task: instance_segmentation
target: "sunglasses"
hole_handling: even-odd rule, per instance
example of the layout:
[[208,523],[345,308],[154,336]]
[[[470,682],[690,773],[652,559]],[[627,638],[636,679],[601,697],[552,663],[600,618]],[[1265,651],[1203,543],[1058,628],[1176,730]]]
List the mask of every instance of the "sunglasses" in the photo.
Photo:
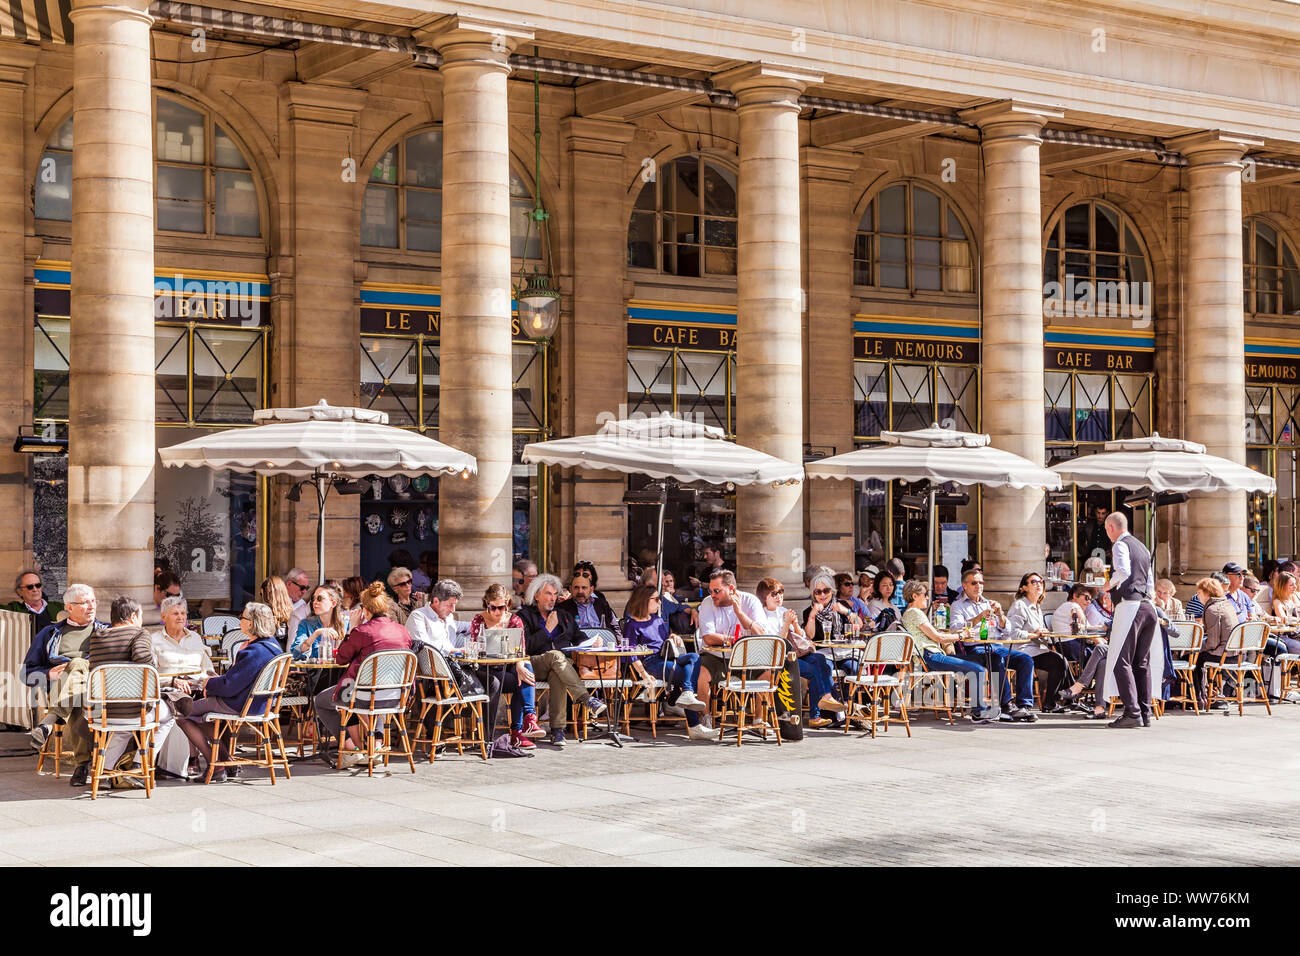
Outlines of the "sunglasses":
[[32,590],[37,591],[42,590],[43,585],[39,583],[34,584],[29,584],[21,586],[23,590]]
[[411,578],[406,580],[397,582],[393,586],[396,587],[411,586],[412,582]]
[[1028,585],[1035,585],[1042,586],[1044,582],[1040,579],[1032,579],[1027,582]]
[[509,606],[508,604],[501,604],[499,605],[489,605],[486,609],[490,611],[497,612],[501,612],[506,610]]
[[812,594],[828,594],[832,593],[831,589],[825,588],[820,588],[816,589],[813,589]]
[[784,589],[777,589],[769,593],[778,596],[783,596],[785,592]]

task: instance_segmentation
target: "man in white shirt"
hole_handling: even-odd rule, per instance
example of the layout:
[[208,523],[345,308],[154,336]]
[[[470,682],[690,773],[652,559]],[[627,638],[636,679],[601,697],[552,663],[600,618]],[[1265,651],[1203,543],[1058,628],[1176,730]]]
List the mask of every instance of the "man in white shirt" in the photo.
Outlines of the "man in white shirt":
[[406,626],[412,637],[413,642],[422,642],[431,646],[444,655],[463,647],[470,630],[469,624],[455,619],[456,606],[463,593],[458,583],[450,579],[445,579],[436,583],[429,591],[429,603],[412,611],[407,620]]
[[[1038,719],[1032,710],[1034,700],[1034,665],[1031,657],[1004,644],[992,643],[959,643],[957,657],[983,665],[995,675],[1000,704],[1000,721],[1034,722]],[[950,631],[956,631],[971,627],[977,630],[987,621],[990,641],[1007,634],[1007,618],[999,603],[984,597],[984,573],[973,566],[962,575],[962,593],[950,606]],[[1007,676],[1008,666],[1016,671],[1016,696],[1014,700]]]
[[290,599],[293,603],[293,613],[288,624],[287,633],[291,641],[296,634],[299,624],[311,614],[311,609],[307,604],[305,598],[311,586],[307,574],[302,568],[294,567],[285,577],[285,585]]
[[755,633],[755,623],[764,621],[763,605],[755,595],[738,590],[734,574],[728,570],[718,569],[710,573],[708,580],[709,597],[705,598],[698,608],[700,640],[707,647],[729,646],[733,642],[738,624],[742,636]]

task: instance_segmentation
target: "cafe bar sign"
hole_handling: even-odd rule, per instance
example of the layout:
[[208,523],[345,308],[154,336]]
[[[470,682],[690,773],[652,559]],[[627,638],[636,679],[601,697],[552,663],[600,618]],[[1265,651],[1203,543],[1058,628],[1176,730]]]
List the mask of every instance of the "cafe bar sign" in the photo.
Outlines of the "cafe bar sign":
[[1150,373],[1154,371],[1154,352],[1146,349],[1113,349],[1071,345],[1048,345],[1044,351],[1044,369],[1049,370],[1104,373],[1115,372]]

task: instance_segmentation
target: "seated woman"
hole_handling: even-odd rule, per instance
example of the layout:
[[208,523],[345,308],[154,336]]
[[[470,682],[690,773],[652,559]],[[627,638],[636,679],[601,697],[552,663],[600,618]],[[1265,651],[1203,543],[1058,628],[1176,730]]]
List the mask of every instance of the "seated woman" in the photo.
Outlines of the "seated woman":
[[[1105,678],[1106,661],[1108,650],[1106,638],[1099,638],[1095,643],[1077,681],[1058,694],[1057,700],[1063,705],[1074,705],[1087,689],[1091,687],[1099,691]],[[1107,719],[1106,707],[1103,701],[1097,699],[1091,712],[1087,714],[1087,719],[1098,720]]]
[[[162,626],[152,632],[152,646],[156,665],[164,687],[170,686],[173,690],[164,692],[178,717],[188,716],[192,708],[194,697],[202,697],[204,681],[216,674],[206,646],[200,635],[186,626],[187,604],[183,596],[166,597],[160,606]],[[155,757],[157,769],[172,776],[185,777],[189,769],[190,747],[184,733],[168,735]]]
[[1300,619],[1300,582],[1291,572],[1283,571],[1277,574],[1271,604],[1267,611],[1283,623],[1294,623]]
[[1171,621],[1186,620],[1186,614],[1183,603],[1176,596],[1176,589],[1174,583],[1166,577],[1155,581],[1155,605],[1164,612]]
[[[275,636],[278,624],[273,611],[266,604],[248,603],[240,619],[241,630],[249,637],[226,673],[210,677],[205,682],[205,698],[195,702],[189,716],[176,722],[190,742],[191,755],[209,763],[213,761],[215,742],[207,736],[209,725],[206,719],[208,713],[240,714],[250,696],[255,682],[263,667],[283,651]],[[239,776],[239,767],[218,770],[212,777],[214,783]],[[260,714],[266,705],[255,702],[250,709],[250,713]],[[223,742],[218,759],[225,761],[230,756]],[[199,767],[195,765],[193,773],[198,774]]]
[[986,723],[999,719],[999,706],[995,703],[987,707],[983,706],[984,686],[987,680],[987,671],[983,665],[957,657],[953,654],[954,646],[961,636],[974,636],[967,631],[955,635],[938,632],[930,623],[927,612],[929,587],[925,582],[911,581],[903,587],[903,596],[908,604],[902,618],[902,625],[912,638],[915,651],[919,653],[930,671],[947,671],[959,674],[967,685],[965,697],[970,703],[972,719],[974,723]]
[[[797,622],[794,611],[783,606],[784,587],[776,579],[768,577],[758,583],[755,593],[763,603],[765,632],[783,637],[797,656],[800,673],[808,685],[809,727],[822,728],[832,725],[832,719],[822,716],[822,710],[836,715],[835,724],[842,724],[845,706],[836,696],[831,661],[814,647],[815,635],[819,626],[816,612],[805,618],[813,624],[801,627]],[[820,607],[833,599],[824,595],[814,595],[814,606]],[[814,576],[813,582],[824,581],[825,575]]]
[[280,643],[282,649],[287,649],[289,641],[295,635],[288,633],[289,623],[294,615],[294,605],[290,599],[286,585],[281,577],[272,575],[262,582],[260,588],[260,601],[270,607],[277,623],[275,637]]
[[1007,614],[1006,635],[1014,639],[1030,640],[1019,648],[1033,659],[1035,671],[1043,673],[1042,711],[1054,713],[1057,709],[1057,696],[1068,672],[1068,666],[1064,657],[1051,648],[1046,638],[1048,633],[1041,607],[1045,591],[1044,577],[1036,572],[1028,572],[1022,576],[1015,600]]
[[660,597],[660,615],[673,633],[689,633],[698,627],[698,612],[688,604],[678,599],[675,589],[675,577],[672,571],[665,569],[662,576],[662,587],[659,591]]
[[[511,741],[514,746],[524,749],[535,748],[534,739],[545,738],[546,732],[538,725],[535,702],[535,678],[529,661],[519,661],[513,671],[505,670],[500,690],[511,695]],[[513,613],[510,590],[502,584],[491,584],[484,593],[482,611],[474,616],[470,623],[470,639],[478,641],[484,628],[525,628],[522,620]]]
[[700,656],[693,652],[685,652],[668,661],[663,655],[664,645],[671,635],[661,613],[661,598],[655,586],[642,585],[633,590],[629,598],[622,624],[622,633],[633,646],[643,645],[652,653],[636,662],[646,674],[671,686],[682,687],[675,705],[684,709],[689,737],[693,739],[710,739],[714,732],[702,723],[700,713],[707,709],[707,690],[701,689],[701,680],[708,681],[708,672],[702,670]]
[[326,584],[315,587],[311,593],[308,602],[310,613],[299,625],[289,645],[289,650],[295,660],[322,660],[325,656],[324,641],[331,641],[333,651],[350,630],[351,622],[342,605],[342,597],[336,589]]
[[875,580],[875,597],[867,603],[869,618],[879,626],[880,616],[883,611],[890,610],[897,616],[899,612],[893,599],[897,582],[893,575],[887,570],[878,573]]
[[[864,626],[862,621],[844,604],[835,600],[834,583],[832,576],[820,571],[811,578],[809,583],[813,604],[804,610],[802,624],[805,634],[810,640],[821,643],[846,640],[852,635],[853,630]],[[850,655],[833,662],[834,667],[846,673],[856,674],[859,666],[856,657]]]
[[[1222,661],[1228,639],[1238,622],[1236,607],[1225,595],[1224,586],[1210,576],[1197,581],[1197,593],[1204,608],[1202,622],[1204,630],[1202,648],[1193,672],[1193,684],[1196,689],[1199,706],[1204,710],[1207,705],[1207,689],[1204,685],[1204,668],[1206,663],[1217,663]],[[1235,682],[1230,673],[1224,673],[1222,695],[1211,709],[1225,710],[1229,707],[1223,697],[1235,696]]]

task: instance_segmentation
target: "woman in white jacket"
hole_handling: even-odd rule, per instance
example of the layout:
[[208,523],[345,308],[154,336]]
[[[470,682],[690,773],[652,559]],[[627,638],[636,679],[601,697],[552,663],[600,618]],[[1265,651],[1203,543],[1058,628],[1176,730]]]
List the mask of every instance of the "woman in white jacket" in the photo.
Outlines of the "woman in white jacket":
[[1051,648],[1046,636],[1050,632],[1046,626],[1041,607],[1045,589],[1043,576],[1035,571],[1023,575],[1014,602],[1007,615],[1006,633],[1012,638],[1029,641],[1018,648],[1033,659],[1035,670],[1042,673],[1042,711],[1055,712],[1058,708],[1057,697],[1065,681],[1069,669],[1065,658]]

